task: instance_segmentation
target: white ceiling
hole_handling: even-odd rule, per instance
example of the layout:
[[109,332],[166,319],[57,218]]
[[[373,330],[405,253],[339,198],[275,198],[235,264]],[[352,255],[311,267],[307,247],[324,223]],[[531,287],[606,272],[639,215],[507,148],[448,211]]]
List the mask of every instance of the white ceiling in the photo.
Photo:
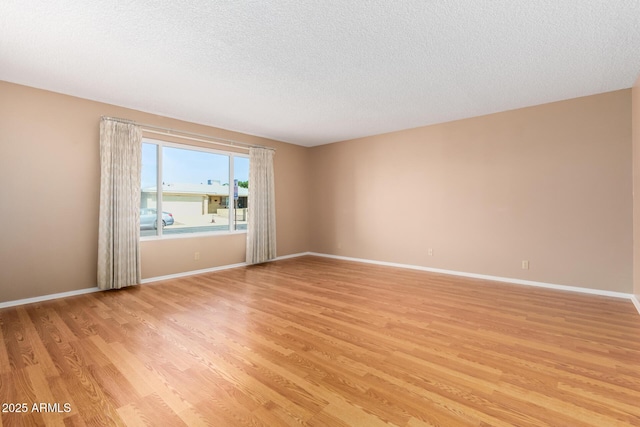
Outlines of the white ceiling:
[[344,140],[631,87],[640,72],[640,0],[620,0],[324,0],[161,0],[104,1],[100,0],[0,0],[0,79],[194,122],[309,146]]

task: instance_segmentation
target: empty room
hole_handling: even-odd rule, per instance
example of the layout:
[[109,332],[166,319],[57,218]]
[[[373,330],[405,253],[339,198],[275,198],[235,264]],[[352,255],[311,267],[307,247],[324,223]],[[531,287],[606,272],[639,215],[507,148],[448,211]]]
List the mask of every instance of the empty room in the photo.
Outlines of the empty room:
[[2,0],[0,12],[0,426],[640,426],[640,130],[640,3],[635,1],[334,1],[130,1],[126,2]]

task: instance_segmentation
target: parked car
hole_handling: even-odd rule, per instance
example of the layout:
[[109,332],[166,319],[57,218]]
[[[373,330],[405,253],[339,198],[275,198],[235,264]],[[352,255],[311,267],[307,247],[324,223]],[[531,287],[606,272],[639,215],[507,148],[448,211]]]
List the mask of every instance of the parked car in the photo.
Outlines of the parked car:
[[[157,229],[157,210],[153,208],[141,208],[140,211],[140,229],[148,229],[150,228]],[[168,226],[174,224],[174,219],[172,213],[162,211],[162,227]]]

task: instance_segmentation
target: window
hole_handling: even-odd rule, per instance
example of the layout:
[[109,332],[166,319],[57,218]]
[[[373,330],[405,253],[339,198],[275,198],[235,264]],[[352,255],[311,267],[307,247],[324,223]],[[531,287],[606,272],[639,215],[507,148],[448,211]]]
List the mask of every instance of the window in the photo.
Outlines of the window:
[[145,139],[142,144],[142,167],[141,186],[140,231],[141,237],[223,232],[246,230],[248,213],[248,189],[249,159],[247,155]]

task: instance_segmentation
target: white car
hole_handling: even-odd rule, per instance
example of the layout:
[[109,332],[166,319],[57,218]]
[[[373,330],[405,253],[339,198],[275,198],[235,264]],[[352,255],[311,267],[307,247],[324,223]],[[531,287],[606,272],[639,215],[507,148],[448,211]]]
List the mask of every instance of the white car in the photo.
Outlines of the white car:
[[[157,210],[153,208],[140,208],[140,229],[157,229]],[[162,227],[168,226],[174,224],[174,219],[172,213],[162,211]]]

